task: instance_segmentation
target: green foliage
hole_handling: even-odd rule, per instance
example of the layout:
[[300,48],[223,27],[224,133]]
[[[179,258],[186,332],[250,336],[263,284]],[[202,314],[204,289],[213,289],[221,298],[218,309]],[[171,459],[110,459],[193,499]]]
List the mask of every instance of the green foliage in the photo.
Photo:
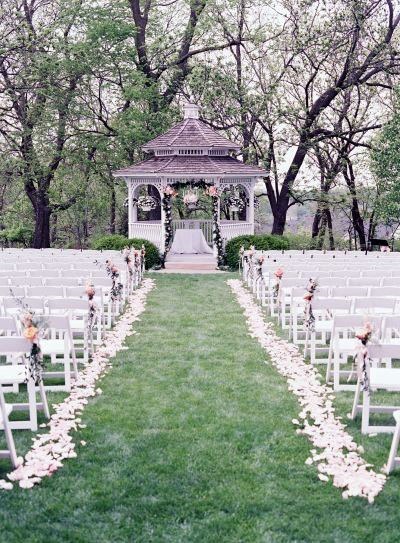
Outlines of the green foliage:
[[31,244],[33,236],[33,232],[32,228],[27,227],[23,226],[15,226],[8,229],[2,230],[0,233],[0,243],[7,243],[10,245],[23,245],[24,247],[28,247]]
[[378,189],[379,197],[376,203],[376,212],[379,218],[387,224],[400,221],[400,91],[398,90],[395,105],[395,111],[393,117],[384,127],[376,139],[373,150],[371,153],[372,164],[372,168],[378,180]]
[[227,265],[233,269],[237,269],[239,262],[239,252],[241,245],[247,250],[252,244],[256,249],[263,250],[284,250],[289,249],[289,241],[285,238],[287,237],[264,234],[262,235],[247,235],[235,237],[228,241],[225,248]]
[[116,234],[117,235],[107,235],[97,238],[92,244],[92,249],[99,250],[122,250],[127,246],[139,249],[144,244],[146,251],[146,266],[148,270],[160,264],[160,256],[157,247],[152,243],[147,240],[138,238],[133,238],[129,239],[125,236]]

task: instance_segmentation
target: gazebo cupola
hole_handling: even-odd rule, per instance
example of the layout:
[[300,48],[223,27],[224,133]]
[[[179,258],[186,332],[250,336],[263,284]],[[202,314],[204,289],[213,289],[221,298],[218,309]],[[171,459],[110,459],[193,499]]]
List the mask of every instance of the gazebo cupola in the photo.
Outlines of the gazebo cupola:
[[[246,194],[246,220],[222,220],[218,217],[218,226],[222,237],[225,241],[238,235],[254,233],[254,187],[258,179],[266,175],[265,171],[256,166],[246,164],[236,158],[236,154],[240,152],[240,146],[228,140],[199,119],[199,109],[197,105],[187,104],[184,108],[184,119],[176,124],[167,131],[145,144],[141,149],[149,155],[142,162],[114,172],[114,176],[124,178],[127,184],[128,194],[129,237],[140,237],[155,243],[161,251],[165,251],[165,211],[162,205],[165,187],[185,183],[189,184],[201,181],[209,185],[214,185],[220,193],[225,190],[232,190],[240,185]],[[138,220],[137,199],[140,189],[145,185],[150,185],[157,188],[159,195],[159,203],[161,210],[161,220]],[[188,219],[172,221],[173,228],[201,228],[211,246],[213,226],[211,220]]]
[[[236,145],[213,130],[199,119],[199,106],[192,104],[188,104],[184,106],[184,120],[174,126],[164,134],[161,135],[152,140],[142,147],[143,151],[154,154],[155,157],[183,157],[187,156],[192,157],[224,157],[240,151],[240,146]],[[182,161],[176,161],[177,164]]]

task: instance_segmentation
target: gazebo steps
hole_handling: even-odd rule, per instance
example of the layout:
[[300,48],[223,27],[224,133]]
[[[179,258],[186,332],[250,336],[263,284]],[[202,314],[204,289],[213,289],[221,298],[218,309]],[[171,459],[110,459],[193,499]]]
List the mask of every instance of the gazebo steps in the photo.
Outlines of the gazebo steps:
[[165,269],[169,271],[176,270],[181,270],[200,271],[204,270],[214,271],[217,266],[217,262],[216,258],[212,255],[206,254],[170,254],[167,258],[165,265]]

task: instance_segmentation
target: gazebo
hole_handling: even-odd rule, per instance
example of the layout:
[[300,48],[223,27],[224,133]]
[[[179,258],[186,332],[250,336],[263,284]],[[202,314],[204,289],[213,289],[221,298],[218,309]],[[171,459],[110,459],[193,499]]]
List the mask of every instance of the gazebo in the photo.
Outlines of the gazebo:
[[[142,149],[150,155],[140,163],[115,171],[113,176],[125,178],[128,189],[128,229],[129,237],[144,238],[154,243],[166,257],[176,229],[196,228],[202,230],[207,241],[213,248],[216,257],[220,256],[224,243],[235,236],[254,233],[254,188],[259,178],[267,175],[264,170],[256,166],[246,164],[236,158],[236,154],[240,151],[240,147],[222,136],[199,119],[199,107],[188,103],[184,108],[184,120],[176,124],[165,133],[148,142]],[[172,206],[174,188],[183,186],[191,187],[202,187],[213,199],[213,220],[196,219],[172,220]],[[220,210],[220,196],[226,191],[240,191],[245,195],[242,214],[234,213],[235,220],[222,220]],[[143,186],[153,186],[152,193],[158,196],[153,199],[159,210],[153,209],[153,220],[138,220],[138,207],[139,193]]]

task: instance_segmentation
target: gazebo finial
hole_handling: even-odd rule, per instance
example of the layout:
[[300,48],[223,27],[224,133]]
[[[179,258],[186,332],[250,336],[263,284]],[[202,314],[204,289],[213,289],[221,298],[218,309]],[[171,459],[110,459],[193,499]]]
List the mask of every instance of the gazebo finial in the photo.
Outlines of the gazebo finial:
[[200,109],[198,105],[191,103],[186,103],[184,106],[184,118],[187,119],[199,119],[199,109]]

